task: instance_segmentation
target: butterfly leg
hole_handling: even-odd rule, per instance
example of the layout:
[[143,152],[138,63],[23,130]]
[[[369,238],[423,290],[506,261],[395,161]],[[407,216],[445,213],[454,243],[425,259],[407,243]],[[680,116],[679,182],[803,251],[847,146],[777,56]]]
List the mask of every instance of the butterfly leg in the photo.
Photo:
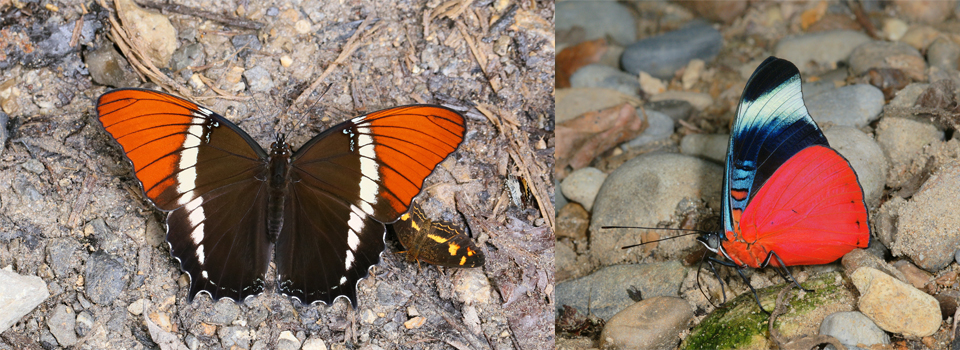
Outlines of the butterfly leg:
[[[712,257],[707,257],[701,260],[701,266],[703,261],[707,261],[709,267],[717,279],[721,287],[721,294],[723,298],[721,305],[726,302],[724,284],[712,262],[716,262],[722,264],[724,263]],[[697,275],[698,284],[699,286],[699,273],[700,269],[698,267],[698,277]],[[701,294],[707,295],[701,289]],[[710,301],[710,299],[708,296],[707,300]],[[717,307],[716,304],[712,306]]]
[[775,269],[780,276],[788,283],[792,282],[794,284],[800,289],[806,292],[814,292],[814,290],[807,289],[800,285],[781,259],[774,251],[770,251],[760,266],[762,269],[768,266],[772,258],[775,258],[779,265],[779,267]]

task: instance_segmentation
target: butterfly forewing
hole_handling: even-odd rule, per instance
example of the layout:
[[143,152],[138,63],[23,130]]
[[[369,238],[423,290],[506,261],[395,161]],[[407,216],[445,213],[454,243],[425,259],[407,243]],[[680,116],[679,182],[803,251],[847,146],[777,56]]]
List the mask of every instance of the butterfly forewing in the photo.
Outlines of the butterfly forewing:
[[796,67],[787,61],[770,57],[762,63],[748,81],[739,105],[737,116],[732,130],[726,161],[724,193],[729,195],[723,199],[724,224],[726,232],[737,232],[737,222],[751,199],[773,173],[794,154],[811,145],[828,145],[827,140],[808,113],[802,99],[800,75]]

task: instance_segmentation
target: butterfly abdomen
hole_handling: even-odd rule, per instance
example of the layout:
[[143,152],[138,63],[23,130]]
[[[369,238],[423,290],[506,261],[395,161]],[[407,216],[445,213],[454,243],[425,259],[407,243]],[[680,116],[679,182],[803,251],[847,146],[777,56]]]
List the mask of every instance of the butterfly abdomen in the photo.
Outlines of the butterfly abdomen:
[[269,195],[267,205],[267,233],[271,243],[275,243],[276,239],[284,224],[284,203],[287,197],[289,190],[290,178],[289,171],[291,166],[290,162],[291,150],[289,145],[285,143],[281,136],[278,141],[272,145],[270,154],[268,187]]

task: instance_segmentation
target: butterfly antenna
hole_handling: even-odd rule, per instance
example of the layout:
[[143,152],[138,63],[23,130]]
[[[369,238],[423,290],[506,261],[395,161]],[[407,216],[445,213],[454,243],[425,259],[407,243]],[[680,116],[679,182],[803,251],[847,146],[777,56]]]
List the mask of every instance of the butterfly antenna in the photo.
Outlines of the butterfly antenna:
[[678,231],[685,232],[689,232],[671,237],[663,238],[651,241],[625,246],[620,249],[626,249],[646,244],[653,243],[661,241],[669,240],[691,235],[705,234],[710,232],[699,230],[694,230],[675,228],[656,228],[648,227],[626,226],[601,226],[601,229],[626,228],[656,230]]

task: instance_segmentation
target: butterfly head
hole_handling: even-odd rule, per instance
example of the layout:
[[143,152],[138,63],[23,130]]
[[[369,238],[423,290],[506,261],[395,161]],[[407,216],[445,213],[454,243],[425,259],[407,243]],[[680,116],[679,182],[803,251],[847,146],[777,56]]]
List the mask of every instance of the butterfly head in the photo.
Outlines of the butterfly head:
[[271,144],[271,157],[273,158],[280,157],[289,158],[292,153],[292,150],[290,146],[285,140],[285,134],[281,133],[277,133],[276,137],[276,141]]
[[707,249],[717,254],[722,248],[721,241],[723,239],[721,235],[717,232],[709,232],[701,235],[697,237],[697,241],[704,245]]

